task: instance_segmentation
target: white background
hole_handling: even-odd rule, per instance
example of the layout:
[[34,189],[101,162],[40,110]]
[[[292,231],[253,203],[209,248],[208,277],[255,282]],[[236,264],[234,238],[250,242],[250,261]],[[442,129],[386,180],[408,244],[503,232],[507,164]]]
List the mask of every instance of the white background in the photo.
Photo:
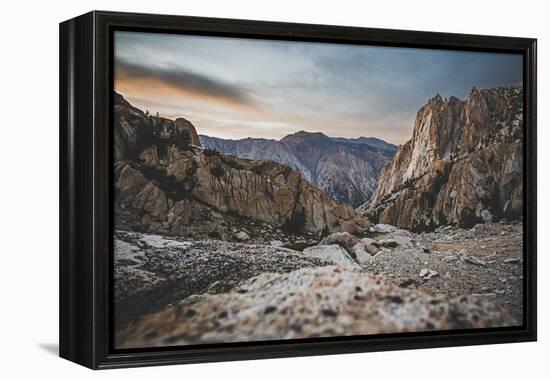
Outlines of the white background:
[[[309,2],[294,0],[260,1],[161,0],[93,1],[84,0],[65,2],[20,0],[3,2],[0,26],[1,30],[0,133],[0,218],[2,243],[0,247],[0,327],[0,377],[6,379],[43,377],[67,379],[106,378],[143,379],[173,377],[184,378],[293,379],[332,379],[350,376],[358,378],[443,378],[447,379],[492,378],[505,379],[542,378],[544,369],[548,372],[548,316],[549,282],[544,275],[550,275],[546,254],[550,245],[548,236],[550,208],[547,195],[550,170],[550,138],[548,130],[548,105],[550,32],[548,14],[543,1],[422,1],[418,0],[388,1],[353,1]],[[538,123],[539,203],[539,342],[535,343],[437,349],[301,358],[117,370],[94,372],[56,357],[58,326],[58,22],[94,9],[345,25],[401,29],[535,37],[539,39]]]

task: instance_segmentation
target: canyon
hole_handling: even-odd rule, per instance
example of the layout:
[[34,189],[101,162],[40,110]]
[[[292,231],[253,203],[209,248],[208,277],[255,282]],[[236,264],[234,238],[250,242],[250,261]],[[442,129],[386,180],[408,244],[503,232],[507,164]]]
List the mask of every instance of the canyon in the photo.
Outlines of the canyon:
[[522,87],[473,89],[465,100],[435,96],[417,112],[411,139],[397,147],[374,138],[345,139],[301,131],[277,140],[260,139],[226,140],[199,134],[191,121],[153,116],[131,105],[122,95],[114,93],[114,208],[115,346],[126,348],[366,334],[513,326],[521,324],[523,313],[523,140]]

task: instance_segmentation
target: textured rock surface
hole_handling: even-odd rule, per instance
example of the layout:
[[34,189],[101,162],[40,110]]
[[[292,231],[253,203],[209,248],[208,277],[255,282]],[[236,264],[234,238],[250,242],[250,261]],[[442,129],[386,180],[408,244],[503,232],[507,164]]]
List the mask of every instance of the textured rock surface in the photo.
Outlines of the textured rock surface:
[[323,260],[327,260],[346,268],[352,269],[361,267],[358,264],[350,255],[345,249],[338,245],[334,244],[335,245],[319,245],[311,247],[304,249],[303,254],[308,257],[313,257],[318,258]]
[[339,267],[327,267],[303,269],[285,274],[265,273],[244,282],[228,293],[213,295],[201,295],[189,297],[178,304],[150,316],[116,335],[116,346],[124,348],[190,344],[334,336],[491,327],[513,325],[518,323],[492,303],[480,297],[466,297],[450,298],[442,296],[433,296],[419,290],[400,288],[380,276],[346,270]]
[[114,155],[115,161],[130,159],[137,159],[142,155],[142,159],[152,164],[158,163],[158,155],[163,154],[167,147],[171,145],[182,147],[186,147],[191,144],[200,146],[200,141],[196,131],[192,124],[183,118],[179,118],[174,121],[159,117],[154,117],[134,107],[119,94],[114,92],[114,111],[115,115],[114,122]]
[[[393,232],[378,233],[368,242],[381,246],[372,259],[362,262],[361,267],[366,271],[385,275],[403,287],[422,288],[434,293],[455,296],[491,293],[495,293],[497,297],[492,300],[520,322],[523,317],[523,266],[521,260],[523,250],[522,235],[522,224],[483,223],[466,230],[450,226],[439,227],[433,232],[417,234],[408,233],[410,241],[398,239],[403,235],[404,231],[393,228]],[[391,247],[382,247],[378,242],[390,239],[401,244]],[[439,276],[429,276],[429,272],[425,273],[429,279],[419,275],[425,269],[437,272]],[[517,260],[518,265],[508,263],[509,259]]]
[[337,204],[329,196],[303,179],[300,174],[287,166],[266,160],[248,160],[222,155],[217,152],[199,147],[198,137],[193,126],[183,118],[173,121],[145,114],[125,101],[120,95],[115,95],[115,188],[117,221],[120,227],[155,232],[177,234],[192,222],[201,222],[207,206],[225,214],[235,215],[275,225],[289,231],[319,232],[323,231],[356,230],[359,226],[366,227],[362,216],[355,213],[351,206]]
[[115,286],[114,290],[116,323],[118,327],[124,326],[193,294],[222,292],[230,289],[240,282],[263,272],[286,272],[306,267],[332,264],[332,262],[304,255],[300,252],[278,247],[216,241],[190,241],[156,235],[121,231],[116,231],[114,249]]
[[303,178],[317,186],[339,203],[349,204],[355,207],[367,201],[374,190],[382,165],[395,154],[396,147],[379,139],[362,137],[356,139],[332,138],[320,133],[310,133],[302,131],[285,137],[279,141],[275,140],[257,139],[227,140],[205,136],[200,136],[202,144],[207,148],[238,157],[258,160],[263,159],[269,159],[289,166],[302,174]]
[[522,186],[523,146],[522,137],[523,115],[522,98],[523,92],[521,87],[476,90],[474,87],[466,100],[462,101],[454,97],[444,100],[438,95],[430,100],[417,112],[412,139],[399,148],[393,159],[387,162],[381,173],[378,184],[369,204],[362,206],[377,221],[415,230],[432,229],[438,225],[454,224],[469,227],[479,222],[486,222],[504,219],[512,220],[521,218],[523,190]]
[[360,242],[359,238],[347,232],[337,232],[339,233],[334,233],[327,236],[321,240],[319,244],[324,245],[338,244],[347,250],[348,252],[352,252],[353,248],[356,244]]

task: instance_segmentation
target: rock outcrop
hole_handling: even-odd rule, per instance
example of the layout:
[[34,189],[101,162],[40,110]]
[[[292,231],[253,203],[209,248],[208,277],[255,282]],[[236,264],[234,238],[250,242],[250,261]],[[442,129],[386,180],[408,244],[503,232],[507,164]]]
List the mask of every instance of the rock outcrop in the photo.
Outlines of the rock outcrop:
[[200,135],[201,142],[206,148],[215,150],[221,153],[238,157],[258,160],[269,159],[289,166],[300,173],[302,177],[316,186],[332,197],[335,201],[341,204],[348,204],[356,207],[368,200],[374,189],[381,169],[385,162],[392,157],[396,150],[395,146],[378,139],[361,137],[356,139],[334,138],[327,136],[322,133],[311,133],[302,131],[285,137],[279,141],[266,139],[256,139],[228,140]]
[[185,119],[179,117],[174,121],[169,119],[153,116],[134,107],[119,94],[114,92],[114,161],[127,160],[142,160],[152,165],[158,164],[159,155],[164,156],[168,147],[172,146],[186,148],[190,145],[200,146],[200,141],[197,133],[192,123]]
[[139,320],[148,314],[160,311],[167,306],[194,294],[206,293],[210,294],[228,291],[242,281],[264,272],[287,272],[303,268],[330,265],[331,261],[306,256],[297,251],[279,247],[207,240],[199,241],[190,241],[179,238],[162,236],[151,234],[122,231],[116,231],[114,243],[114,298],[116,311],[115,325],[120,328]]
[[411,140],[399,147],[393,159],[387,162],[382,170],[377,187],[369,203],[362,206],[360,210],[367,210],[375,221],[415,230],[430,230],[440,225],[452,224],[469,227],[477,223],[506,219],[513,220],[521,219],[523,190],[523,143],[522,139],[523,115],[523,92],[521,86],[478,90],[473,88],[467,99],[463,101],[453,97],[444,100],[438,95],[430,100],[418,111]]
[[349,269],[360,268],[359,264],[352,258],[346,250],[339,245],[334,244],[332,245],[319,245],[311,247],[304,249],[303,254],[307,257],[313,257],[321,259],[330,261],[338,265]]
[[292,339],[318,337],[461,329],[513,326],[518,322],[491,302],[479,297],[458,297],[434,296],[420,290],[401,288],[381,276],[348,270],[333,266],[306,268],[283,274],[265,273],[244,282],[229,292],[220,294],[190,296],[179,303],[149,316],[115,335],[118,348],[130,348],[279,339]]
[[360,241],[357,237],[349,233],[345,232],[340,232],[338,233],[334,233],[327,236],[321,240],[319,244],[326,245],[338,244],[344,248],[349,252],[351,252],[353,247]]
[[191,223],[202,223],[206,208],[214,209],[226,215],[232,215],[268,223],[290,231],[327,232],[368,228],[368,223],[348,205],[337,204],[326,194],[302,178],[300,174],[289,167],[269,160],[249,160],[223,155],[215,151],[202,148],[193,124],[184,119],[170,120],[149,115],[133,107],[116,93],[115,100],[115,210],[118,227],[151,232],[176,234]]

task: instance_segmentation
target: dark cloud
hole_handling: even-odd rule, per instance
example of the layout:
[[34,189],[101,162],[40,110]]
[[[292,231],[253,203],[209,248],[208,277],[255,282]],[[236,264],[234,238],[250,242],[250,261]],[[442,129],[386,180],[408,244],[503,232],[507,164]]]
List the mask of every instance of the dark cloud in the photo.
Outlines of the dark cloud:
[[116,76],[117,80],[146,80],[160,83],[166,86],[174,87],[185,92],[189,92],[215,98],[232,103],[244,105],[251,105],[251,101],[248,92],[243,88],[238,86],[213,79],[204,75],[199,74],[173,66],[162,67],[154,66],[144,66],[118,59],[116,65]]

